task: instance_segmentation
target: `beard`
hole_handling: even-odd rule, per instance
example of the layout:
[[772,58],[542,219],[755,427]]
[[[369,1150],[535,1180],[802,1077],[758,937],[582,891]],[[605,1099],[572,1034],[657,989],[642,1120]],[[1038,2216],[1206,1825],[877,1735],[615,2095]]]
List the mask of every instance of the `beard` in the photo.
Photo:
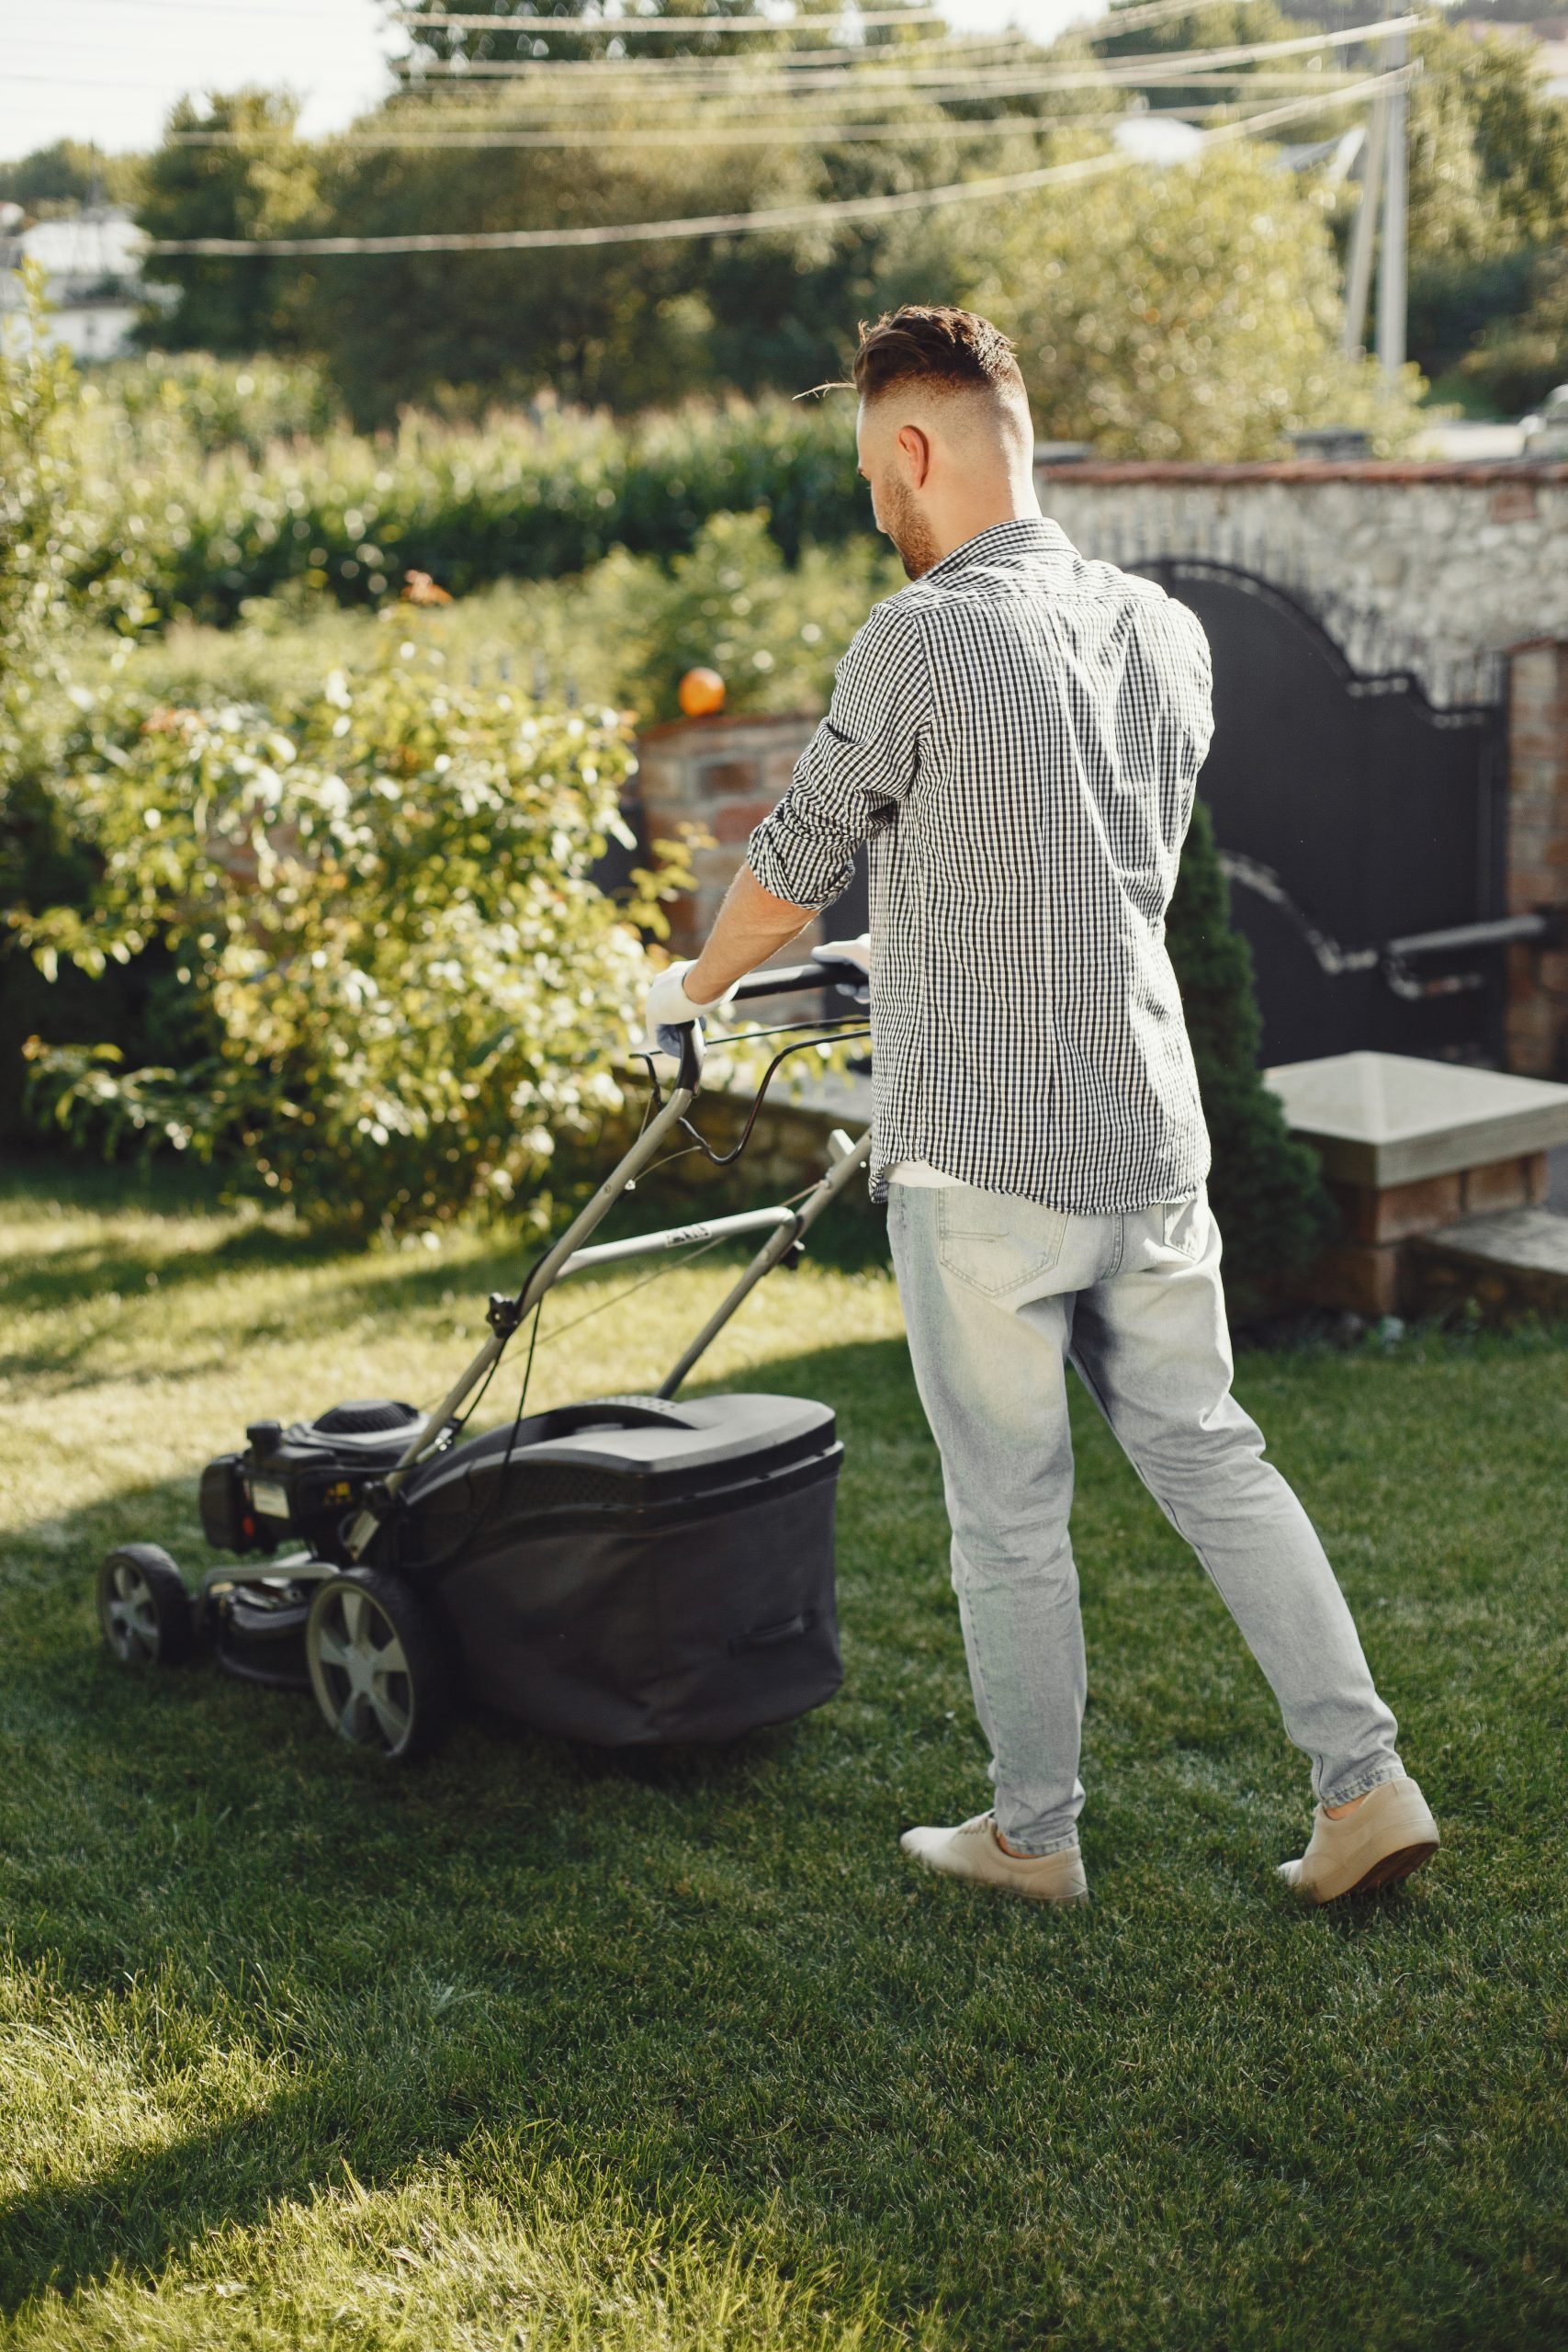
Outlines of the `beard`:
[[892,542],[908,579],[915,580],[924,575],[939,559],[939,546],[908,486],[896,481],[887,486],[884,498],[880,526]]

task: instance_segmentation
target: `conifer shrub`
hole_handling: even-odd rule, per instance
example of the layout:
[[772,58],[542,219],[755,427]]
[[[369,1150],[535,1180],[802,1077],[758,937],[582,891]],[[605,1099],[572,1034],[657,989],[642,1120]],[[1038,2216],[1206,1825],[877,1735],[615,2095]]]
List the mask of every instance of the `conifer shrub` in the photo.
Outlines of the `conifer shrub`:
[[1325,1186],[1317,1156],[1290,1134],[1280,1099],[1265,1085],[1258,1064],[1262,1030],[1250,946],[1231,922],[1228,888],[1207,807],[1197,801],[1167,921],[1167,944],[1180,988],[1213,1149],[1208,1194],[1224,1238],[1226,1284],[1233,1306],[1244,1312],[1268,1304],[1276,1279],[1307,1267],[1338,1229],[1338,1215]]

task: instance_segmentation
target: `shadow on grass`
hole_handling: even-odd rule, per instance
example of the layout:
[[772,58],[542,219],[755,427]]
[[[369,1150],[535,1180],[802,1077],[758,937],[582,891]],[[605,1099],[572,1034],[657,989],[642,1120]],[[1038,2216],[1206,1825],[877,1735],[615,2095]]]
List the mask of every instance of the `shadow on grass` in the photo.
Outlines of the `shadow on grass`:
[[[321,1317],[342,1317],[374,1309],[394,1317],[440,1308],[457,1293],[479,1317],[491,1290],[516,1291],[546,1245],[536,1234],[472,1226],[453,1237],[468,1245],[457,1260],[444,1252],[378,1250],[335,1233],[256,1220],[195,1246],[162,1245],[156,1226],[135,1236],[111,1229],[96,1240],[55,1249],[17,1247],[5,1269],[6,1301],[13,1312],[56,1317],[109,1294],[122,1302],[164,1303],[227,1275],[316,1273],[310,1310]],[[66,1207],[106,1216],[118,1210],[175,1225],[194,1214],[217,1214],[216,1197],[193,1185],[129,1187],[122,1198],[98,1178],[120,1174],[118,1170],[83,1171],[67,1166],[58,1186],[52,1168],[9,1174],[0,1185],[0,1201],[58,1197]],[[847,1204],[813,1231],[809,1250],[820,1261],[850,1272],[887,1263],[885,1219],[867,1203]],[[601,1231],[604,1240],[719,1213],[724,1204],[656,1181],[619,1205]],[[99,1335],[56,1333],[47,1341],[0,1358],[0,1368],[17,1377],[86,1374],[88,1385],[97,1378],[91,1367]],[[749,1253],[739,1244],[712,1254],[711,1265],[738,1269]],[[618,1287],[639,1277],[636,1265],[598,1279]]]
[[[191,1932],[206,1969],[235,1985],[279,1930],[291,1952],[332,1938],[343,1918],[387,1924],[386,1961],[364,1987],[365,2017],[346,2006],[340,2027],[367,2046],[363,2061],[322,2060],[319,2020],[305,2033],[304,2080],[253,2110],[151,2149],[130,2149],[79,2184],[39,2183],[0,2202],[0,2308],[11,2315],[45,2292],[76,2293],[122,2267],[151,2280],[192,2244],[226,2225],[260,2226],[275,2206],[344,2182],[375,2191],[462,2147],[480,2116],[514,2113],[524,2092],[494,2043],[432,2052],[405,2030],[384,2033],[388,1991],[436,1935],[483,1980],[501,1978],[532,2007],[548,1979],[543,1951],[516,1956],[459,1926],[495,1866],[499,1826],[526,1847],[540,1905],[559,1904],[564,1935],[584,1902],[617,1902],[584,1842],[593,1822],[636,1815],[650,1796],[685,1836],[756,1798],[772,1775],[798,1780],[802,1725],[780,1725],[715,1747],[604,1750],[541,1736],[500,1718],[476,1713],[438,1758],[401,1774],[334,1742],[309,1697],[235,1684],[208,1657],[175,1669],[129,1672],[109,1660],[86,1613],[97,1554],[116,1540],[173,1538],[194,1510],[193,1477],[135,1487],[47,1528],[49,1544],[32,1547],[55,1577],[42,1617],[11,1650],[7,1713],[46,1813],[50,1790],[71,1784],[78,1822],[63,1833],[90,1920],[23,1938],[30,1957],[81,1992],[95,1984],[106,1996],[159,1973]],[[782,1387],[824,1386],[830,1361],[860,1388],[881,1384],[891,1342],[814,1355],[779,1368]],[[208,1871],[203,1892],[149,1901],[195,1805],[212,1826],[220,1855],[183,1860],[183,1871]],[[660,2014],[682,2006],[682,1963],[656,1949],[642,1996]],[[596,1958],[577,1952],[578,2034]],[[60,1574],[62,1532],[80,1556],[74,1596]],[[400,1951],[387,1901],[393,1872],[409,1940]],[[127,1851],[120,1842],[126,1822],[152,1826]],[[277,1820],[245,1804],[273,1791]],[[12,1591],[11,1608],[31,1608],[33,1596]],[[181,1562],[193,1585],[205,1562]]]
[[313,2192],[352,2182],[368,2192],[391,2187],[423,2164],[455,2154],[476,2130],[470,2106],[411,2117],[389,2092],[383,2074],[346,2067],[321,2075],[254,2111],[153,2148],[130,2150],[89,2179],[69,2187],[44,2185],[0,2201],[0,2312],[11,2318],[51,2290],[65,2298],[96,2285],[122,2267],[150,2282],[196,2242],[228,2226],[259,2227],[279,2201],[310,2202]]

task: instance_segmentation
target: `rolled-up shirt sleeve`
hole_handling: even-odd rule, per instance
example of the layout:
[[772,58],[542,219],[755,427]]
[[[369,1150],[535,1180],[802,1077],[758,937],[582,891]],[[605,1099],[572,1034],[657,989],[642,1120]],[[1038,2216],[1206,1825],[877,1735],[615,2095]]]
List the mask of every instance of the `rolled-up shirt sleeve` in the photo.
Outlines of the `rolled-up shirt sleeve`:
[[818,911],[840,896],[850,881],[856,852],[878,826],[891,821],[917,771],[921,729],[930,707],[929,667],[917,615],[896,598],[874,610],[838,665],[830,706],[797,763],[789,790],[749,838],[748,865],[756,880],[776,899]]

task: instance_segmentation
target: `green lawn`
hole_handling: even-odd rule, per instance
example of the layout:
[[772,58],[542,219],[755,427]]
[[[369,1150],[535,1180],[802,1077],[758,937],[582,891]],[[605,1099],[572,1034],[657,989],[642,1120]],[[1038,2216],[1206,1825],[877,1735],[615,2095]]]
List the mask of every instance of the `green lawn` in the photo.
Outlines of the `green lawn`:
[[[1323,1528],[1447,1842],[1409,1887],[1334,1913],[1301,1913],[1271,1875],[1307,1826],[1307,1774],[1212,1589],[1080,1399],[1077,1537],[1092,1665],[1084,1838],[1095,1905],[1056,1915],[918,1876],[896,1847],[903,1826],[976,1810],[986,1794],[946,1573],[940,1489],[884,1272],[807,1267],[750,1303],[710,1374],[831,1400],[847,1441],[840,1559],[847,1685],[818,1715],[728,1750],[627,1760],[468,1724],[431,1766],[390,1778],[330,1738],[309,1702],[228,1684],[209,1664],[138,1680],[99,1649],[89,1594],[96,1560],[112,1539],[152,1536],[197,1568],[195,1473],[254,1419],[375,1392],[429,1398],[468,1348],[484,1293],[514,1271],[493,1243],[467,1238],[439,1254],[341,1257],[108,1174],[74,1179],[59,1203],[39,1173],[0,1192],[4,1434],[0,1448],[0,2343],[32,2347],[1305,2347],[1561,2346],[1568,2337],[1568,2006],[1564,1735],[1568,1348],[1546,1335],[1245,1358],[1238,1385]],[[540,1352],[540,1401],[651,1384],[723,1280],[710,1260]]]

